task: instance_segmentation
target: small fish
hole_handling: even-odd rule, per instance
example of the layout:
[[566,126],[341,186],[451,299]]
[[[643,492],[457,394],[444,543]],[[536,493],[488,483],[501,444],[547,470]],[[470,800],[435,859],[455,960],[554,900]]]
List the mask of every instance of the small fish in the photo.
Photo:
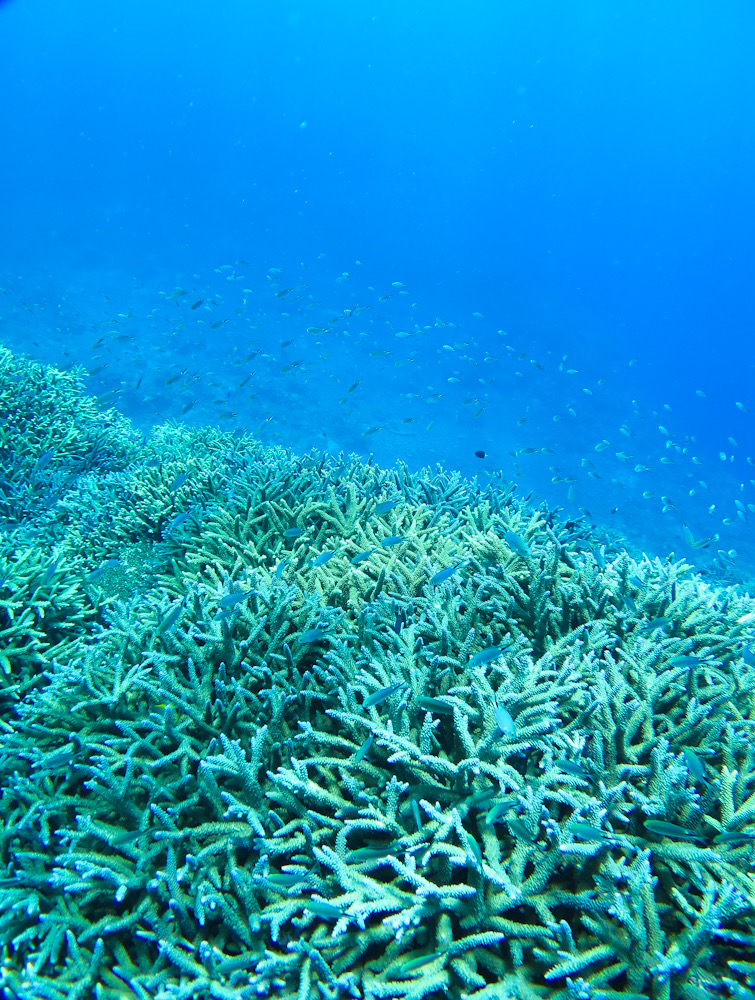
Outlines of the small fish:
[[583,766],[577,762],[562,758],[554,760],[554,764],[559,770],[587,781],[591,780],[590,776]]
[[355,566],[364,561],[365,561],[373,554],[374,550],[366,550],[368,551],[361,552],[352,557],[350,561],[350,564]]
[[335,555],[335,551],[326,551],[312,561],[311,564],[312,566],[317,567],[321,566],[325,564]]
[[189,473],[182,473],[176,477],[168,487],[169,492],[175,492],[188,481],[189,477]]
[[374,738],[372,734],[371,734],[356,751],[354,755],[355,763],[359,763],[367,757],[372,746]]
[[373,513],[379,516],[384,514],[395,508],[402,501],[397,499],[398,500],[389,500],[383,501],[377,505]]
[[421,708],[427,711],[435,712],[437,714],[454,715],[454,706],[442,699],[431,697],[421,696],[416,699],[416,704]]
[[298,640],[300,644],[311,644],[320,642],[329,637],[327,631],[319,627],[315,627],[306,631],[300,636]]
[[513,718],[506,708],[502,706],[495,706],[494,713],[496,722],[502,734],[513,739],[516,735],[516,726]]
[[278,873],[270,873],[267,877],[267,881],[276,888],[290,888],[304,881],[306,877],[304,874]]
[[294,539],[299,537],[306,532],[304,528],[295,527],[287,529],[283,532],[283,537],[289,539]]
[[694,840],[694,841],[705,842],[707,838],[692,833],[684,828],[676,824],[664,821],[656,820],[648,820],[644,822],[644,828],[654,835],[671,839]]
[[253,593],[253,589],[246,592],[236,592],[228,594],[222,597],[219,602],[219,607],[224,609],[233,607],[247,598]]
[[672,657],[668,662],[669,667],[688,667],[697,666],[707,662],[703,659],[693,655],[681,655]]
[[755,843],[755,834],[750,834],[743,832],[729,831],[725,831],[713,837],[713,842],[717,844],[728,844],[731,846],[741,846],[745,844],[751,844]]
[[479,792],[475,793],[467,798],[467,803],[470,808],[482,809],[490,805],[496,797],[498,793],[495,788],[489,788]]
[[367,697],[363,703],[363,707],[370,707],[378,705],[390,698],[393,694],[407,686],[406,682],[398,682],[380,689]]
[[683,753],[689,771],[692,776],[706,785],[708,784],[707,776],[704,763],[691,748],[684,748]]
[[199,308],[203,303],[205,299],[199,299],[192,304],[190,308],[191,310],[195,310]]
[[482,459],[486,458],[486,452],[483,450],[477,450],[474,454],[478,459]]
[[399,966],[397,971],[399,975],[404,975],[418,970],[426,965],[443,957],[445,953],[441,951],[434,951],[425,955],[406,961]]
[[397,545],[406,540],[404,536],[388,536],[381,541],[381,547],[389,547]]
[[376,847],[358,848],[350,852],[347,859],[347,863],[359,863],[384,859],[394,855],[400,846],[395,843],[380,847]]
[[471,668],[479,665],[486,664],[498,658],[503,654],[504,646],[490,646],[480,651],[472,656],[467,663],[467,667]]
[[674,624],[671,618],[664,616],[652,620],[638,629],[638,634],[645,636],[650,635],[655,631],[664,630],[669,626]]
[[524,539],[509,529],[504,536],[504,540],[514,553],[521,558],[527,559],[531,557],[531,552],[529,547]]
[[377,425],[362,432],[362,436],[370,436],[384,429],[384,425]]
[[38,457],[32,470],[32,475],[36,474],[44,468],[48,464],[55,454],[54,449],[49,449],[44,452]]
[[281,579],[284,568],[288,564],[289,560],[287,559],[281,562],[277,567],[274,575],[277,580]]
[[179,605],[166,615],[164,619],[158,623],[156,630],[156,634],[159,635],[173,627],[179,619],[183,611],[183,601]]
[[511,795],[505,797],[494,805],[486,814],[486,825],[493,825],[504,817],[510,811],[518,805],[517,795]]
[[589,824],[581,822],[574,822],[569,825],[568,831],[584,840],[590,840],[605,841],[613,839],[607,831]]
[[513,836],[517,839],[525,841],[527,843],[533,843],[536,838],[526,825],[520,820],[516,818],[512,818],[507,821],[510,830]]
[[305,908],[317,915],[326,919],[338,919],[344,915],[343,909],[323,900],[310,899],[304,903]]
[[462,567],[463,562],[452,567],[447,568],[436,573],[430,578],[429,583],[434,586],[442,583],[449,579],[453,575]]
[[468,854],[468,856],[471,855],[474,861],[479,868],[482,869],[483,861],[482,853],[479,845],[476,840],[469,831],[465,830],[466,845]]
[[87,582],[94,582],[108,570],[120,564],[118,559],[109,559],[86,576]]
[[171,531],[178,527],[188,519],[191,513],[187,511],[179,514],[170,521],[163,530],[163,534]]

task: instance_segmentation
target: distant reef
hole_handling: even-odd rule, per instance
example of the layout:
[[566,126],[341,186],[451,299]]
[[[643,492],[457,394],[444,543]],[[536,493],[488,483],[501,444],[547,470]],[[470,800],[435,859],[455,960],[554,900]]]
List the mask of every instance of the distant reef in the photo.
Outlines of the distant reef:
[[0,864],[0,992],[22,1000],[421,998],[563,1000],[751,998],[755,980],[755,601],[702,579],[683,563],[634,557],[616,544],[601,544],[584,524],[518,498],[512,485],[494,478],[483,486],[444,470],[381,469],[354,457],[294,453],[241,436],[169,423],[145,436],[84,393],[83,373],[57,371],[1,350],[0,355]]

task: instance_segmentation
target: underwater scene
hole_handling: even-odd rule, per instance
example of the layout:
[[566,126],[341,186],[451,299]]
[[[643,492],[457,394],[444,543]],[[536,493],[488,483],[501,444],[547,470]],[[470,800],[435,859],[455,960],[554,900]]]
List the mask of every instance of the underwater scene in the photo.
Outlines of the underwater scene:
[[746,4],[641,4],[300,0],[106,4],[85,0],[0,0],[0,191],[0,997],[4,1000],[619,1000],[743,1000],[755,995],[755,404],[752,274],[755,11]]

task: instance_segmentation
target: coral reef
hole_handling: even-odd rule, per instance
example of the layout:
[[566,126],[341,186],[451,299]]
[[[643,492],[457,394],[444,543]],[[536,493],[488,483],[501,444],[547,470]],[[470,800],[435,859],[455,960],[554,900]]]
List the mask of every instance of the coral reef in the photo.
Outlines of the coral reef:
[[[0,757],[0,987],[5,997],[32,998],[380,998],[666,998],[749,997],[755,977],[755,757],[750,736],[755,714],[754,604],[748,596],[710,586],[682,563],[641,557],[595,542],[586,525],[530,505],[501,480],[482,487],[443,471],[382,470],[353,458],[303,455],[214,431],[164,426],[139,445],[125,420],[110,416],[103,432],[112,461],[84,462],[92,429],[75,417],[66,439],[65,414],[91,413],[79,383],[4,354],[0,368],[0,396],[41,379],[66,399],[54,423],[73,464],[48,499],[17,505],[3,532],[0,652],[4,684]],[[55,408],[28,406],[6,434],[6,454],[17,454],[17,439],[45,442]],[[19,497],[24,473],[15,459],[7,476]]]

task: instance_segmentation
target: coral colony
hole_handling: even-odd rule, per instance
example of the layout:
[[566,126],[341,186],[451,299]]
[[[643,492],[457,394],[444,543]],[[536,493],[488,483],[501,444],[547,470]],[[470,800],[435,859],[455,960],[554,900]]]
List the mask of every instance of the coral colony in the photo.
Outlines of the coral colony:
[[704,582],[682,563],[632,555],[587,527],[515,496],[513,486],[493,477],[484,487],[442,470],[381,469],[352,457],[295,453],[215,430],[163,425],[144,438],[122,417],[85,396],[80,374],[47,368],[0,353],[3,471],[0,570],[0,858],[0,987],[5,998],[158,998],[534,998],[746,998],[755,982],[755,749],[755,606],[749,596]]

